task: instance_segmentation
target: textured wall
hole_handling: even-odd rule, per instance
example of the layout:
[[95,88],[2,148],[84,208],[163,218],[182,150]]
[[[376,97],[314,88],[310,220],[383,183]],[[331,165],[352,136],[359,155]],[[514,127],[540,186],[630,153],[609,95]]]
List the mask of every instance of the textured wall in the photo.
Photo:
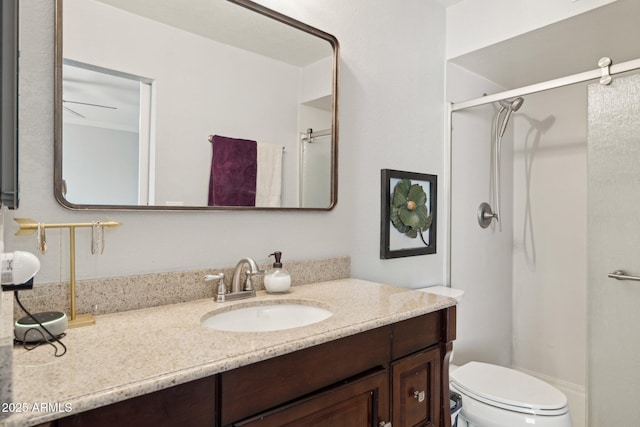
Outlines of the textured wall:
[[640,236],[638,223],[640,176],[637,165],[640,161],[640,73],[631,76],[615,78],[611,86],[590,85],[588,95],[588,231],[588,324],[589,338],[588,342],[589,370],[588,374],[589,394],[588,417],[590,426],[597,427],[634,424],[640,416],[640,407],[637,403],[637,397],[640,393],[640,343],[638,336],[640,289],[637,282],[615,280],[606,276],[613,271],[620,269],[633,276],[640,274],[638,251]]

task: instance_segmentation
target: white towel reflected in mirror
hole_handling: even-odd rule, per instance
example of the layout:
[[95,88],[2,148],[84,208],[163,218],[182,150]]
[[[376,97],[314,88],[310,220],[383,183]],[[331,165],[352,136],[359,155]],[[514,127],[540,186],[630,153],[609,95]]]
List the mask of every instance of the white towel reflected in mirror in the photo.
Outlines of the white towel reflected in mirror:
[[282,176],[282,163],[283,147],[280,145],[258,142],[257,145],[257,163],[256,190],[255,207],[281,207]]

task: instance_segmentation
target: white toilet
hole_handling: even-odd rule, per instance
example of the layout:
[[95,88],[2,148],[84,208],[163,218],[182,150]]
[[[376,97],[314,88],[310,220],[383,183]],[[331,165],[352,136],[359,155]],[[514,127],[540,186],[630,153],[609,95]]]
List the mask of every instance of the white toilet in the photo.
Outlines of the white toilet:
[[[462,395],[462,409],[458,418],[458,427],[573,427],[568,408],[567,398],[561,391],[539,379],[515,370],[490,364],[477,362],[470,362],[459,367],[451,365],[450,376],[450,389]],[[455,298],[460,305],[464,292],[460,290],[442,286],[435,286],[416,290]]]

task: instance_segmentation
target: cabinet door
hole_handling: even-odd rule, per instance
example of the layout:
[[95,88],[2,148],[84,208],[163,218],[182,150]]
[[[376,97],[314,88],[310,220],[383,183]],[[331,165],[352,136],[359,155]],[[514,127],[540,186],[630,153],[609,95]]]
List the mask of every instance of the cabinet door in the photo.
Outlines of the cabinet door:
[[382,369],[376,372],[297,401],[233,424],[236,427],[317,427],[376,427],[383,421],[389,421],[388,370]]
[[434,426],[440,426],[441,366],[439,358],[440,352],[438,346],[403,358],[392,364],[392,407],[393,427]]
[[164,426],[168,427],[199,426],[215,426],[216,422],[215,402],[216,376],[211,376],[123,401],[63,418],[57,421],[57,427],[102,427],[125,426]]

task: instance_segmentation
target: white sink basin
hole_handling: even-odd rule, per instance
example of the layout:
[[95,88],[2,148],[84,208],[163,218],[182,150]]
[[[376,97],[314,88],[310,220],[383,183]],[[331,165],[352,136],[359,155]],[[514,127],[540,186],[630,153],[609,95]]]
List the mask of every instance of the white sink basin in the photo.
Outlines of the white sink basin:
[[294,301],[285,303],[275,303],[265,302],[248,306],[244,305],[232,308],[228,310],[221,309],[205,314],[200,321],[206,328],[223,331],[246,332],[277,331],[310,325],[325,320],[334,314],[330,310],[313,305]]

